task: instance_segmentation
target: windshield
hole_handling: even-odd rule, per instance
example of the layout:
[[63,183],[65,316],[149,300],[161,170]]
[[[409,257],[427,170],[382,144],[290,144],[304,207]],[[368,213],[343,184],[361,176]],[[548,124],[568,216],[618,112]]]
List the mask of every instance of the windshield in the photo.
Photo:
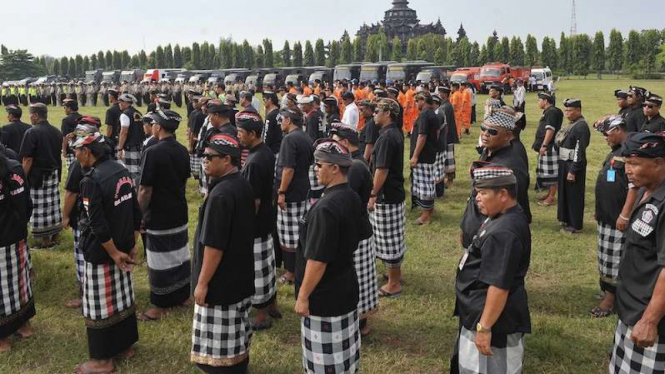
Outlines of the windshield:
[[433,74],[432,72],[421,72],[417,74],[416,81],[426,82],[430,82],[432,78]]
[[299,80],[299,76],[297,75],[288,75],[285,80],[285,83],[294,82],[292,83],[297,83]]
[[371,81],[377,79],[378,79],[378,68],[376,67],[369,67],[365,66],[361,68],[360,77],[361,78],[359,78],[361,82],[366,81]]
[[467,76],[468,75],[460,73],[462,74],[453,74],[450,79],[451,82],[457,82],[459,83],[468,81],[467,80]]
[[386,79],[395,81],[398,80],[405,80],[406,76],[405,68],[402,66],[398,66],[394,67],[388,67],[387,75]]
[[343,79],[350,80],[351,78],[351,72],[349,68],[345,67],[339,67],[335,69],[334,75],[334,79],[337,80],[345,80]]
[[505,69],[503,68],[482,68],[481,71],[480,76],[483,77],[499,77],[505,73]]
[[542,80],[544,77],[544,73],[542,72],[532,72],[532,75],[538,80]]
[[264,79],[264,83],[271,84],[275,82],[276,80],[277,74],[272,73],[270,74],[265,75]]

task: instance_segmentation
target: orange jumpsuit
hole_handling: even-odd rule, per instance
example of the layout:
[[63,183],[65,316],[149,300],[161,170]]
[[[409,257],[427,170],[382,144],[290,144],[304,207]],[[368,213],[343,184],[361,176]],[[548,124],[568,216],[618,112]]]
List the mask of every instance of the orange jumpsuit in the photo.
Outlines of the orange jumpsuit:
[[462,93],[462,106],[461,113],[462,125],[466,131],[471,128],[471,117],[472,101],[472,97],[470,89],[464,89]]
[[303,89],[303,95],[306,96],[310,96],[312,93],[312,91],[310,87],[309,86],[305,86]]
[[417,117],[418,113],[415,101],[415,96],[416,92],[415,89],[410,89],[406,92],[405,97],[406,104],[404,107],[404,114],[403,118],[404,122],[404,130],[409,133],[410,133],[413,128],[414,123]]
[[[458,123],[463,124],[462,117],[462,106],[463,100],[462,93],[458,90],[451,94],[450,101],[453,106],[454,110],[455,122]],[[461,125],[457,127],[458,136],[460,136],[462,132],[462,127]]]
[[354,92],[355,100],[358,102],[363,100],[366,98],[367,94],[364,90],[360,89],[358,89]]

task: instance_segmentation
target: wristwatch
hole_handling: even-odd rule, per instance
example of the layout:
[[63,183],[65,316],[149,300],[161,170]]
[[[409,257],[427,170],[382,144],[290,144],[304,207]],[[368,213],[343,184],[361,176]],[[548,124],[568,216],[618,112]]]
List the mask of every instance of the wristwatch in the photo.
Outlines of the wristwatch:
[[491,329],[487,329],[482,326],[480,322],[476,324],[476,329],[478,333],[490,333],[491,331]]

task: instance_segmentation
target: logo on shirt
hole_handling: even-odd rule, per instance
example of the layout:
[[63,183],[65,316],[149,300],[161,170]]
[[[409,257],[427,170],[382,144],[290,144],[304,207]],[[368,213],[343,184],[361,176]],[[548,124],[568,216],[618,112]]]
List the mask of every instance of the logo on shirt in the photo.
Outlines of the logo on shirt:
[[654,228],[650,226],[650,225],[640,219],[636,219],[631,226],[632,229],[643,237],[647,237],[649,235],[653,232]]
[[653,220],[654,216],[653,212],[651,210],[647,210],[643,212],[642,217],[642,221],[643,221],[648,224]]
[[647,209],[653,211],[654,214],[657,215],[659,214],[659,210],[655,205],[648,203],[650,204],[646,204],[645,207]]

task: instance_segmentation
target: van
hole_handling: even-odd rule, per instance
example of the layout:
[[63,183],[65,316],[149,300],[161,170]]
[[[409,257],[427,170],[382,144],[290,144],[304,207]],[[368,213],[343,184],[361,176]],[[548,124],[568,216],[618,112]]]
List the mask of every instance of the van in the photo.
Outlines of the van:
[[535,77],[536,83],[533,89],[535,90],[542,91],[546,89],[548,85],[549,81],[553,79],[552,70],[548,67],[536,67],[531,69],[531,76]]
[[435,64],[425,61],[409,61],[402,63],[395,63],[388,65],[386,75],[386,79],[394,82],[398,81],[407,82],[414,80],[420,71],[427,67],[433,66]]

